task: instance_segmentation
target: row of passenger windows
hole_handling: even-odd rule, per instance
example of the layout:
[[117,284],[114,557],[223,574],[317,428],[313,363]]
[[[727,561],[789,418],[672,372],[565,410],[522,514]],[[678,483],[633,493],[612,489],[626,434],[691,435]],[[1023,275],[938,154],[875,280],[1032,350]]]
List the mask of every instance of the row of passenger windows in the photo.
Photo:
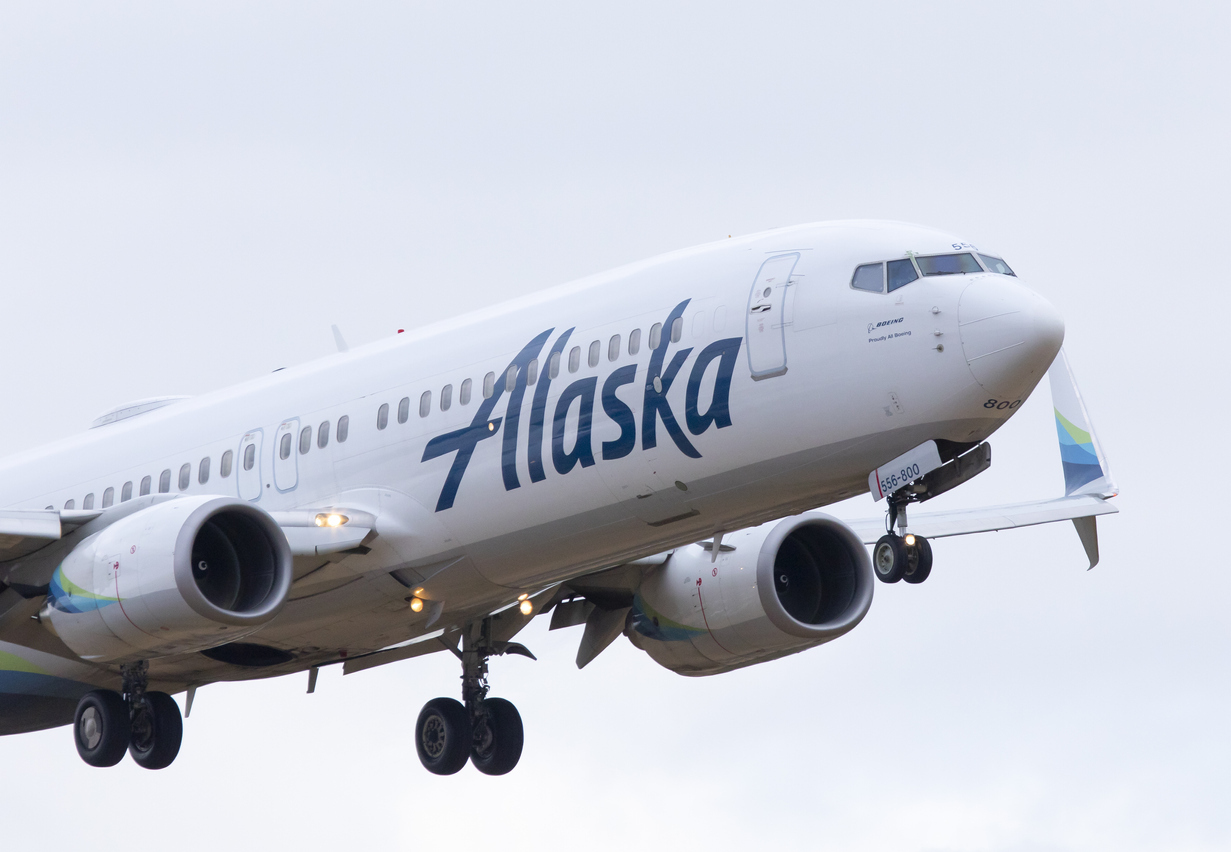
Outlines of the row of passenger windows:
[[[185,463],[179,468],[177,482],[179,490],[186,490],[192,482],[193,464]],[[227,478],[231,475],[234,453],[228,449],[222,455],[219,467],[219,478]],[[197,469],[197,479],[200,484],[205,484],[210,480],[211,462],[209,457],[204,457],[199,463]],[[167,468],[159,475],[158,493],[166,493],[171,490],[172,470]],[[109,508],[115,501],[115,487],[108,487],[103,492],[100,508]],[[153,485],[152,476],[145,476],[140,482],[138,496],[144,496],[151,493]],[[133,497],[134,482],[128,481],[122,486],[120,492],[120,502],[125,502]],[[95,494],[91,492],[84,497],[81,508],[85,510],[95,509]],[[64,505],[64,510],[72,510],[76,508],[75,499],[68,499]]]
[[[190,487],[193,477],[193,464],[185,463],[179,468],[175,483],[179,491],[185,491]],[[208,456],[201,459],[196,468],[196,481],[202,485],[208,484],[211,476],[211,460]],[[218,471],[219,478],[226,479],[232,474],[234,451],[226,450],[221,456]],[[244,449],[241,462],[244,471],[251,471],[256,465],[256,445],[250,442]],[[335,436],[339,443],[346,442],[349,431],[349,416],[342,416],[337,420]],[[173,469],[166,469],[158,477],[158,494],[171,492]],[[323,421],[317,431],[317,443],[321,449],[328,445],[331,432],[330,421]],[[100,508],[108,508],[116,502],[116,488],[108,487],[102,492]],[[305,453],[310,449],[313,427],[309,426],[300,433],[300,452]],[[137,496],[145,496],[153,492],[153,476],[145,476],[139,483]],[[133,499],[134,483],[128,480],[120,489],[119,503]],[[283,437],[279,453],[284,460],[290,456],[290,434]],[[95,509],[95,495],[92,491],[83,498],[81,506],[83,510]],[[76,509],[76,499],[68,499],[64,505],[65,510]]]
[[[321,422],[315,429],[315,442],[318,448],[323,449],[329,445],[332,424],[327,420]],[[314,426],[308,425],[301,430],[299,436],[299,454],[307,454],[312,448],[314,432]],[[337,420],[335,436],[338,443],[346,442],[349,432],[349,416],[344,415]],[[289,432],[280,439],[279,455],[284,461],[290,457],[293,444],[293,436]],[[255,445],[249,444],[245,451],[244,470],[250,470],[255,460]]]
[[851,288],[871,292],[892,292],[922,277],[956,274],[979,273],[985,271],[1012,276],[1016,275],[1003,260],[992,256],[967,252],[963,253],[926,256],[914,256],[909,258],[860,265],[856,268],[851,281]]
[[[620,334],[610,336],[606,346],[607,361],[616,361],[625,349],[624,340]],[[595,340],[589,344],[586,361],[589,368],[598,367],[604,348],[601,340]],[[631,356],[637,355],[641,349],[642,329],[634,329],[627,337],[626,352]],[[567,371],[574,374],[581,368],[582,348],[576,345],[568,352]],[[453,384],[446,384],[439,393],[439,407],[442,412],[450,410],[453,400]],[[418,415],[423,419],[431,413],[433,392],[429,390],[421,394],[418,404]],[[554,379],[560,374],[563,353],[557,352],[550,356],[546,367],[549,378]],[[464,406],[471,402],[473,381],[468,378],[459,385],[458,404]],[[482,393],[484,399],[490,398],[496,391],[497,374],[490,372],[483,378]],[[648,337],[648,347],[652,350],[660,346],[663,329],[662,322],[651,326]],[[397,423],[406,423],[410,414],[411,398],[404,396],[397,405]],[[519,369],[512,365],[501,377],[505,390],[512,391],[516,385]],[[539,377],[540,365],[536,357],[526,367],[526,385],[533,386]],[[383,430],[389,425],[390,405],[386,403],[380,406],[377,413],[377,428]],[[670,342],[680,342],[683,331],[683,318],[677,317],[672,323],[669,332]],[[718,329],[720,321],[716,311],[715,322]],[[301,453],[305,440],[301,433]],[[698,324],[693,331],[701,332]]]

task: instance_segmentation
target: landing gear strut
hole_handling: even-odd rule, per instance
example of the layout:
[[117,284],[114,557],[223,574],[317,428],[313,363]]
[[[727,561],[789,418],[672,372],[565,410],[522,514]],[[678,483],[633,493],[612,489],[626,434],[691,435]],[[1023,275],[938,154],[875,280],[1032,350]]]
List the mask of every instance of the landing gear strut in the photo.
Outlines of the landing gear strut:
[[512,703],[502,698],[488,698],[488,660],[491,656],[513,653],[535,658],[526,648],[518,643],[493,641],[491,637],[491,618],[469,624],[463,637],[462,648],[458,654],[462,662],[462,702],[449,698],[436,698],[427,703],[419,715],[415,730],[416,749],[424,767],[435,774],[446,775],[460,771],[469,759],[480,772],[491,775],[501,775],[513,770],[520,758],[524,741],[524,732],[520,715]]
[[[916,584],[924,582],[930,574],[932,563],[932,552],[930,544],[925,537],[906,532],[906,505],[909,499],[892,495],[889,499],[889,531],[878,540],[873,550],[873,564],[876,575],[882,582],[895,583],[903,579],[909,583]],[[896,521],[900,533],[891,531]]]
[[98,767],[115,766],[127,750],[138,765],[148,769],[160,769],[169,766],[178,754],[182,739],[182,718],[177,704],[167,693],[148,690],[148,663],[142,661],[122,666],[123,694],[110,690],[93,690],[80,699],[74,718],[74,737],[78,753],[87,764]]

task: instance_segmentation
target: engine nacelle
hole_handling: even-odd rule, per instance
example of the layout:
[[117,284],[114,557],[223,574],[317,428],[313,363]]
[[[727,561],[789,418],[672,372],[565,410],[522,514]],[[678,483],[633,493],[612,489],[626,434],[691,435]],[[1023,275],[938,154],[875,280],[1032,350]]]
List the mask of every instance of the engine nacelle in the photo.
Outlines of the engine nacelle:
[[834,639],[853,629],[869,610],[873,594],[874,576],[867,550],[855,532],[836,518],[811,513],[725,535],[716,561],[711,561],[711,552],[698,544],[675,551],[665,563],[644,576],[624,631],[631,641],[661,665],[677,673],[694,676],[714,674],[781,657]]
[[271,620],[284,604],[292,579],[292,556],[284,533],[267,513],[241,500],[203,496],[172,500],[137,511],[85,539],[69,553],[54,573],[43,618],[69,648],[87,661],[124,662],[206,649],[243,638]]

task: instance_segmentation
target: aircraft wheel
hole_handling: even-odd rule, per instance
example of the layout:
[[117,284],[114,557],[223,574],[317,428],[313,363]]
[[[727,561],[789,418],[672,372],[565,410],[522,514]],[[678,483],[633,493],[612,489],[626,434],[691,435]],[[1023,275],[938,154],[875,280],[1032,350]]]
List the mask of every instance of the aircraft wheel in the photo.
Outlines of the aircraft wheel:
[[907,549],[904,540],[896,534],[888,533],[880,538],[874,547],[873,554],[873,564],[876,575],[883,583],[895,583],[902,579],[908,559]]
[[517,765],[523,749],[524,733],[521,717],[515,706],[509,701],[499,698],[484,700],[481,706],[482,719],[475,731],[471,753],[471,761],[478,770],[489,775],[504,775]]
[[426,703],[419,715],[415,729],[415,738],[417,753],[424,767],[429,771],[438,775],[455,774],[465,765],[470,756],[472,740],[472,730],[469,715],[462,703],[450,698],[436,698]]
[[903,578],[907,583],[918,584],[924,582],[929,575],[933,564],[932,549],[927,539],[921,536],[913,536],[914,544],[908,547],[908,559]]
[[182,743],[183,723],[179,707],[171,696],[162,692],[147,692],[132,716],[129,752],[135,762],[146,769],[161,769],[170,765],[176,757]]
[[115,766],[122,758],[130,740],[130,719],[128,705],[118,693],[110,690],[94,690],[81,697],[76,710],[74,721],[74,738],[79,755],[87,764],[97,767]]

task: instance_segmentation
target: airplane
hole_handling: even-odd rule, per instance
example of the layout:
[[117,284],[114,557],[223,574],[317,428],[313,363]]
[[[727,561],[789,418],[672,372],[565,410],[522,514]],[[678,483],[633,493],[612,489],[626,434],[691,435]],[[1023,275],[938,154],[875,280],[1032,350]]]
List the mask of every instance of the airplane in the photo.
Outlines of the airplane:
[[[515,705],[489,694],[488,663],[493,655],[534,655],[514,638],[532,619],[550,612],[552,630],[584,625],[575,664],[582,668],[623,634],[655,662],[684,676],[712,675],[801,652],[849,633],[869,611],[876,581],[922,583],[933,569],[929,538],[1072,520],[1092,566],[1098,561],[1096,516],[1112,513],[1116,487],[1063,352],[1064,321],[1001,257],[939,230],[891,221],[842,221],[788,227],[678,251],[350,349],[335,325],[336,354],[200,396],[145,399],[109,410],[78,435],[0,461],[0,734],[71,725],[77,751],[90,766],[113,766],[127,753],[143,768],[162,769],[174,762],[197,688],[207,684],[307,672],[310,693],[321,667],[342,664],[345,675],[431,653],[453,653],[462,664],[462,696],[427,701],[413,729],[416,753],[431,773],[508,773],[522,756],[525,730]],[[968,481],[991,466],[989,436],[1014,415],[1049,370],[1066,487],[1061,499],[927,514],[912,507]],[[865,522],[843,522],[816,509],[869,492],[886,514]]]

